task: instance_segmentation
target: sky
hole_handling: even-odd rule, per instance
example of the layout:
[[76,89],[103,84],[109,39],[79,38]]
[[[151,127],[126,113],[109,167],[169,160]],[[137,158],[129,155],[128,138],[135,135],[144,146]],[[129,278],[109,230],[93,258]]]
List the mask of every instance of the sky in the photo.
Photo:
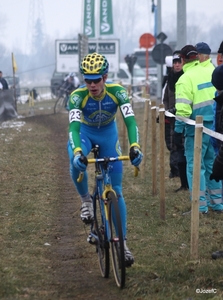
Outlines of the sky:
[[[3,16],[7,18],[6,27],[4,36],[0,35],[0,42],[5,44],[4,45],[12,48],[16,45],[19,45],[20,49],[26,49],[28,36],[32,33],[28,30],[33,11],[34,15],[36,15],[38,11],[42,12],[43,19],[47,35],[52,38],[61,39],[68,35],[72,38],[77,38],[76,32],[82,32],[82,18],[83,4],[84,0],[9,0],[0,2],[0,16]],[[214,0],[210,1],[198,0],[187,0],[187,13],[196,13],[201,14],[216,22],[216,16],[222,15],[223,11],[219,12],[219,7],[222,7],[222,0]],[[176,14],[177,0],[161,0],[161,5],[162,17],[165,18],[166,16]],[[136,1],[146,3],[150,8],[151,0],[138,0]],[[118,0],[113,0],[113,5],[118,5]],[[152,32],[152,28],[145,29],[145,32]],[[99,5],[99,0],[95,0],[97,5]],[[147,14],[151,14],[149,8]],[[120,0],[122,1],[129,2],[129,0]],[[209,25],[204,22],[204,26]],[[40,8],[42,3],[42,9],[38,10]],[[154,25],[151,23],[150,28]],[[113,21],[115,21],[113,15]],[[141,17],[139,16],[139,21]]]

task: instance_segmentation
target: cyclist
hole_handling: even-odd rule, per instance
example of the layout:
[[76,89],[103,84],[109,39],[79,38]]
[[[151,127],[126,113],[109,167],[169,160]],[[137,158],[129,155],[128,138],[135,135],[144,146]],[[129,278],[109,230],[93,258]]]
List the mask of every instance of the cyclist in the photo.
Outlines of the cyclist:
[[60,87],[59,90],[60,95],[64,94],[65,92],[66,96],[65,107],[66,108],[68,109],[68,105],[69,97],[72,91],[73,91],[79,87],[80,86],[80,82],[78,78],[75,74],[74,72],[70,72],[64,79],[64,81]]
[[[120,108],[124,121],[128,131],[128,136],[130,144],[130,158],[132,165],[137,166],[141,163],[143,156],[139,144],[139,136],[138,129],[132,108],[125,88],[120,85],[106,82],[109,64],[105,56],[96,53],[86,55],[80,65],[80,70],[84,78],[85,84],[70,94],[69,103],[69,123],[69,132],[68,151],[70,162],[70,173],[75,186],[81,198],[82,203],[81,210],[81,218],[84,223],[90,223],[93,219],[93,209],[92,200],[88,190],[87,174],[86,169],[87,165],[87,161],[86,157],[94,145],[99,145],[100,157],[113,156],[121,155],[121,149],[119,144],[117,127],[115,117],[118,107]],[[122,223],[123,232],[125,239],[125,254],[126,266],[131,266],[134,261],[133,256],[126,244],[126,234],[127,214],[125,201],[122,192],[122,162],[119,161],[112,164],[113,169],[111,175],[113,187],[118,197],[118,202]],[[83,182],[78,183],[77,180],[80,171],[85,172]]]

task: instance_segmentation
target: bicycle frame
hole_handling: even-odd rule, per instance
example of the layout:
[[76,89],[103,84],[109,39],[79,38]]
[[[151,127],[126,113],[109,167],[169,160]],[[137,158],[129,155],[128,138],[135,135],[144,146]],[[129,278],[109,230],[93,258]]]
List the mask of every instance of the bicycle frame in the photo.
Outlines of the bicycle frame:
[[[96,200],[96,197],[98,197],[100,205],[100,208],[103,220],[106,225],[105,231],[107,240],[110,241],[111,237],[111,235],[108,229],[107,222],[108,224],[108,213],[107,196],[108,192],[112,192],[116,195],[115,191],[112,187],[110,173],[109,175],[109,170],[111,167],[108,162],[114,162],[120,160],[129,160],[129,156],[117,156],[119,157],[102,158],[98,158],[88,159],[88,163],[95,163],[95,170],[96,188],[93,197],[93,204]],[[99,239],[98,238],[94,233],[93,228],[93,223],[91,226],[91,231],[90,233],[95,240]],[[103,167],[101,166],[103,163]]]

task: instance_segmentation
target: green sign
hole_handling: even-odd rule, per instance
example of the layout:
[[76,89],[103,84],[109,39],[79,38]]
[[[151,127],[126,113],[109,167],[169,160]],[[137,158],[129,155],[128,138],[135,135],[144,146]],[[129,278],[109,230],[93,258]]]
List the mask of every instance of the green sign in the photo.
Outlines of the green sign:
[[83,33],[87,36],[92,38],[95,37],[95,0],[85,0],[84,7],[84,24]]
[[113,34],[113,25],[112,8],[112,0],[100,0],[100,35],[106,35]]

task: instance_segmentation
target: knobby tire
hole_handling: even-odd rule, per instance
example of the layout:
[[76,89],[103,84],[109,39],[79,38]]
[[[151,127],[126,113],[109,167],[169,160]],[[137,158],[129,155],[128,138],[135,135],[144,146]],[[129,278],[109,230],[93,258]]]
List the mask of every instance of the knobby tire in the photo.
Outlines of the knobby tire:
[[[112,265],[116,283],[118,287],[123,288],[125,284],[125,279],[126,269],[125,264],[124,241],[122,227],[121,219],[119,211],[118,202],[116,195],[112,192],[108,192],[107,199],[108,197],[109,209],[109,223],[111,234],[110,246]],[[117,229],[117,233],[116,235],[116,231]]]
[[94,226],[96,233],[98,237],[98,241],[96,245],[96,249],[98,256],[99,266],[101,273],[102,277],[107,278],[109,277],[110,268],[109,257],[109,243],[106,238],[105,225],[103,220],[99,201],[98,196],[95,199],[94,205],[95,209],[95,217]]

